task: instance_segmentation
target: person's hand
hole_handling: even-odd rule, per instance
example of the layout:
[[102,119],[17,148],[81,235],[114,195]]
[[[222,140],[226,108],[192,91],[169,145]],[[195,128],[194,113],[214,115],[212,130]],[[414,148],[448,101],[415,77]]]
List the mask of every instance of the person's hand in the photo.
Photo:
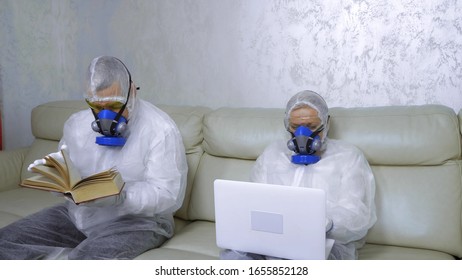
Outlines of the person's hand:
[[[67,146],[63,144],[60,151],[48,154],[48,156],[53,158],[61,162],[65,161],[64,160],[62,155],[61,150],[66,150],[67,148]],[[38,159],[36,160],[28,166],[28,171],[32,171],[32,168],[39,165],[44,165],[46,162],[45,158],[41,158],[43,159]]]
[[79,205],[83,206],[92,207],[102,207],[113,206],[121,204],[125,198],[125,193],[122,192],[118,195],[114,195],[106,197],[93,200],[93,201],[81,203]]
[[73,202],[72,198],[69,198],[71,197],[60,192],[52,191],[50,191],[52,195],[57,197],[64,198],[65,200]]
[[326,233],[329,233],[333,228],[333,220],[329,218],[326,218],[326,229],[325,227]]

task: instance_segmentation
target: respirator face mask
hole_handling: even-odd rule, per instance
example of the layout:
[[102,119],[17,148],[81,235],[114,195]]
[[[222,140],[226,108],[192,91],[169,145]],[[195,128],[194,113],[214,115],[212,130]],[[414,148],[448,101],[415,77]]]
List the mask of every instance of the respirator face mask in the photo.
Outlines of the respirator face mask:
[[292,163],[305,165],[317,163],[320,159],[320,156],[314,154],[321,149],[322,145],[322,141],[319,133],[324,130],[324,126],[322,125],[312,132],[308,127],[304,126],[299,126],[292,134],[293,138],[288,141],[287,145],[290,150],[296,153],[291,159]]
[[126,131],[128,120],[122,116],[121,116],[125,107],[118,112],[120,113],[115,113],[114,111],[105,109],[96,114],[92,108],[92,111],[95,117],[95,121],[92,122],[91,126],[94,131],[102,134],[103,136],[97,137],[95,142],[100,145],[111,146],[123,146],[127,140],[121,135]]

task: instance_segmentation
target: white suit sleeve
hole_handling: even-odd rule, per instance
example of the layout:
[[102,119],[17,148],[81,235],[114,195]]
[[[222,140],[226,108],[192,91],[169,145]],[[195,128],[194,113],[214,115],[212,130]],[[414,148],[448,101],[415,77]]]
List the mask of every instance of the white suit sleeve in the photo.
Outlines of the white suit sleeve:
[[183,201],[186,184],[186,180],[187,166],[185,156],[184,147],[179,132],[172,129],[167,132],[163,139],[159,139],[150,145],[150,147],[146,154],[144,176],[144,180],[134,181],[127,181],[124,188],[125,196],[123,203],[119,208],[120,214],[132,214],[150,216],[156,214],[171,213],[179,209]]
[[264,159],[264,154],[263,154],[259,156],[255,162],[251,170],[250,177],[250,181],[253,182],[263,183],[267,183],[267,178],[266,174],[267,174],[265,166],[263,163],[264,162],[263,157]]
[[336,241],[344,244],[353,241],[362,239],[366,235],[368,230],[376,222],[376,217],[374,204],[375,188],[375,182],[372,172],[368,163],[362,154],[358,154],[350,159],[349,164],[345,164],[341,170],[339,170],[341,178],[341,184],[335,194],[336,198],[334,202],[328,200],[328,218],[332,219],[334,226],[328,237],[336,239]]

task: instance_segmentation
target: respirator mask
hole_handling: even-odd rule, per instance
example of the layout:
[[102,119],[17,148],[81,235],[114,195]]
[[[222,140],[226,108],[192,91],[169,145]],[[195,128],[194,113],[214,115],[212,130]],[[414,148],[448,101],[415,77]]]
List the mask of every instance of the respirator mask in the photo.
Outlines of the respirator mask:
[[126,102],[118,114],[113,111],[105,109],[96,114],[92,107],[92,111],[95,117],[95,121],[92,122],[91,126],[94,131],[102,134],[103,136],[96,137],[96,143],[100,145],[111,146],[123,146],[127,140],[122,135],[126,129],[128,123],[127,119],[122,116],[123,111],[125,108]]
[[322,148],[322,141],[319,133],[324,130],[324,126],[322,125],[312,132],[308,127],[304,126],[299,126],[292,134],[293,138],[288,141],[287,145],[290,150],[295,152],[296,154],[292,156],[291,161],[295,164],[301,164],[306,165],[316,163],[320,160],[320,156],[313,155]]

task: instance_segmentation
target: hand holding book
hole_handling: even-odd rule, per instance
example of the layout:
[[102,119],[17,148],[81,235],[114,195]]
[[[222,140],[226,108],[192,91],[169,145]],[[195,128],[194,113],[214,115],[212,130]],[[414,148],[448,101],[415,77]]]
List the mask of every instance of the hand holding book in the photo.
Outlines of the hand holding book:
[[118,195],[114,195],[100,198],[93,200],[81,203],[80,205],[90,207],[104,207],[118,205],[122,203],[123,202],[125,198],[125,193],[121,191]]
[[46,156],[43,160],[39,160],[30,165],[30,170],[38,175],[21,181],[20,186],[62,193],[73,200],[77,204],[120,194],[121,191],[125,184],[119,172],[114,168],[109,169],[104,171],[82,179],[78,171],[73,165],[66,150],[62,149],[59,155],[55,153]]
[[[62,150],[66,150],[66,154],[67,152],[67,145],[62,145],[60,151],[52,153],[51,153],[46,157],[51,157],[60,162],[64,162],[64,160]],[[34,172],[33,169],[35,167],[39,165],[45,165],[46,163],[46,159],[44,158],[40,159],[38,159],[36,160],[28,166],[28,171],[30,172]]]

